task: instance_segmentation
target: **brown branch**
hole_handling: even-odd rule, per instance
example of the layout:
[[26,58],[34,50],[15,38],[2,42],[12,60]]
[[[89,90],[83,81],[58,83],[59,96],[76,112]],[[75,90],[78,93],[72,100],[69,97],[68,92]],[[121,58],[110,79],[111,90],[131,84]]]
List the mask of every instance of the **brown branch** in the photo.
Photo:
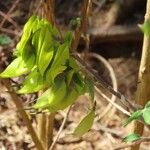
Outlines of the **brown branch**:
[[[0,10],[0,15],[10,22],[12,25],[20,31],[20,28],[17,24],[12,18],[8,16],[4,13],[1,11]],[[1,26],[0,24],[0,28],[1,28],[3,24]]]
[[[11,19],[13,21],[9,16],[11,13],[16,7],[20,0],[16,0],[13,4],[12,6],[9,10],[6,15],[2,16],[5,18],[1,21],[0,28],[4,25],[4,24],[7,19],[9,21]],[[19,26],[15,23],[14,26],[16,24],[17,26],[17,27]]]
[[5,87],[10,91],[13,91],[9,93],[13,101],[17,108],[19,113],[27,127],[30,134],[32,138],[34,143],[35,143],[36,148],[39,150],[44,150],[44,149],[41,143],[38,138],[36,133],[33,127],[32,128],[32,123],[30,121],[30,119],[29,119],[27,114],[23,108],[23,104],[22,104],[20,99],[19,98],[15,93],[11,87],[11,84],[9,80],[7,79],[2,79],[2,81]]
[[75,31],[74,39],[71,45],[71,50],[72,52],[76,51],[77,47],[79,43],[80,37],[81,39],[81,34],[85,31],[87,23],[87,21],[90,9],[92,3],[91,0],[85,0],[84,3],[81,16],[81,22],[80,27],[79,25]]
[[17,31],[12,30],[4,28],[1,27],[0,30],[1,31],[6,33],[15,35],[16,36],[20,37],[20,33]]
[[46,1],[42,3],[42,18],[44,18],[48,20],[52,25],[55,25],[54,8],[54,0],[44,0]]

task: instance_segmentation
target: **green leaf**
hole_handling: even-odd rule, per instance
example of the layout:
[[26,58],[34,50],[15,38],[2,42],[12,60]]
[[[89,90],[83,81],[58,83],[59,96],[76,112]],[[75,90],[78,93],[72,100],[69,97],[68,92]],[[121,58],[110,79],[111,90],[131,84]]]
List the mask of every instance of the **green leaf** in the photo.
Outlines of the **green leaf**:
[[70,31],[69,31],[65,33],[64,38],[64,42],[67,43],[69,44],[67,45],[71,45],[71,44],[73,37],[73,33]]
[[7,78],[13,77],[17,77],[21,75],[26,74],[29,70],[24,62],[21,57],[19,57],[17,58],[10,63],[12,64],[8,64],[10,65],[0,74],[0,77]]
[[94,110],[91,110],[81,121],[77,127],[75,128],[74,133],[75,136],[80,137],[89,131],[93,124],[95,116],[95,114]]
[[79,92],[75,89],[76,85],[72,83],[68,86],[70,87],[67,87],[67,91],[63,99],[58,103],[57,102],[57,106],[58,110],[63,110],[68,107],[68,106],[73,104],[77,99],[80,95],[80,93],[77,93]]
[[139,119],[142,115],[142,110],[137,110],[136,112],[132,113],[130,117],[125,121],[124,126],[128,125],[128,124],[134,120]]
[[142,138],[139,136],[141,135],[137,134],[134,133],[129,135],[122,140],[125,142],[133,142],[138,140]]
[[54,80],[58,74],[62,73],[66,68],[65,63],[66,65],[66,63],[69,58],[69,50],[68,45],[64,44],[62,45],[60,45],[54,57],[54,59],[52,63],[52,64],[48,70],[46,74],[46,78],[47,82],[52,83],[54,82]]
[[144,22],[144,24],[140,26],[141,29],[144,33],[144,35],[149,36],[150,36],[150,20],[146,20],[148,21]]
[[75,72],[72,68],[71,70],[67,71],[66,74],[67,86],[68,84],[68,87],[71,82],[73,76]]
[[33,25],[36,21],[38,17],[34,15],[30,17],[24,26],[23,31],[27,36],[27,33],[29,37],[30,36],[33,26]]
[[86,86],[85,84],[86,88],[87,94],[88,92],[91,99],[93,103],[94,101],[94,82],[92,78],[88,77],[87,76],[85,82]]
[[79,25],[80,27],[81,21],[81,17],[77,17],[73,19],[72,18],[69,24],[70,28],[74,28],[73,29],[78,27]]
[[51,24],[46,20],[42,19],[45,25],[47,25],[48,28],[50,32],[53,37],[60,37],[60,33],[56,27],[55,26],[51,26],[53,25]]
[[29,69],[32,69],[34,67],[35,63],[35,50],[33,46],[31,45],[30,40],[32,39],[29,39],[24,46],[23,48],[22,46],[22,58],[24,61],[26,65]]
[[80,94],[83,93],[84,85],[83,80],[84,82],[84,80],[81,74],[78,72],[79,73],[75,73],[73,77],[73,81],[75,82],[76,86],[75,87],[79,94],[80,92]]
[[69,59],[69,66],[76,71],[79,71],[79,67],[76,62],[74,58],[70,56]]
[[54,26],[53,25],[51,32],[54,37],[60,37],[60,33],[56,27]]
[[44,75],[44,73],[51,61],[53,57],[54,50],[53,46],[53,42],[51,34],[46,26],[42,28],[41,31],[39,39],[39,43],[42,43],[42,46],[40,47],[38,47],[38,52],[37,56],[38,54],[37,60],[38,58],[37,62],[37,65],[39,70],[42,75]]
[[25,25],[24,24],[23,34],[20,41],[19,42],[16,47],[16,52],[17,50],[16,54],[20,55],[18,56],[22,55],[22,51],[24,50],[26,44],[29,40],[32,32],[35,27],[36,24],[34,23],[37,21],[37,17],[35,16],[31,16]]
[[150,125],[150,108],[145,108],[143,111],[143,118],[146,123],[146,124]]
[[150,108],[150,101],[148,101],[145,106],[145,108]]
[[49,102],[48,99],[53,97],[53,95],[51,93],[51,89],[46,90],[38,99],[37,98],[36,105],[35,103],[32,107],[35,109],[43,109],[48,107],[49,106]]
[[12,41],[10,37],[4,34],[0,34],[0,45],[7,45],[11,43]]
[[[43,39],[39,38],[41,37],[41,30],[38,30],[33,34],[32,39],[32,44],[34,47],[36,51],[37,57],[37,59],[38,61],[38,57],[40,53],[41,48],[43,43]],[[42,37],[43,37],[43,36],[42,35]]]
[[25,79],[23,83],[23,87],[19,90],[17,92],[18,94],[33,93],[38,91],[46,87],[47,86],[43,78],[39,72],[38,71],[36,67]]
[[62,79],[61,78],[57,78],[55,81],[55,84],[45,92],[41,95],[42,96],[38,98],[37,102],[33,107],[37,109],[40,108],[47,108],[50,112],[54,112],[60,110],[60,106],[61,106],[63,102],[62,100],[63,100],[65,96],[67,91],[65,81]]

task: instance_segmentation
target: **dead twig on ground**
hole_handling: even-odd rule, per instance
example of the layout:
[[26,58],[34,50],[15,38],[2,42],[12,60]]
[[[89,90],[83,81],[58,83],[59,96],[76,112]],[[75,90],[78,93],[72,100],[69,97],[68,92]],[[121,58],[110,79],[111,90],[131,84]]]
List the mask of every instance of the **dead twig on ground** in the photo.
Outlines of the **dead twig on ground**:
[[[4,24],[7,19],[8,21],[11,20],[13,21],[10,16],[10,15],[12,12],[16,7],[20,0],[16,0],[13,4],[12,6],[7,13],[6,15],[5,13],[3,17],[5,18],[1,21],[0,28],[4,25]],[[16,24],[17,26],[17,27],[19,26],[15,23],[14,26]]]
[[9,29],[4,28],[0,28],[0,31],[10,34],[20,37],[21,33],[20,33],[17,31],[16,31]]
[[[0,15],[5,18],[7,19],[5,20],[8,20],[19,32],[20,30],[20,28],[17,24],[12,18],[8,16],[4,13],[1,11],[0,10]],[[4,25],[2,24],[1,26],[0,24],[0,28]]]

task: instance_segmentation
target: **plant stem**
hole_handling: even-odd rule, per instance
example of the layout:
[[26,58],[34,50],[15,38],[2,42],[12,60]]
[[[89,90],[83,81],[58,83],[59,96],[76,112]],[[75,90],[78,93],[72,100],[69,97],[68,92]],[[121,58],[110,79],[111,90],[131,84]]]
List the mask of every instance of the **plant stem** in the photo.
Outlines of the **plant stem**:
[[[141,62],[139,71],[138,82],[136,97],[136,103],[142,106],[144,106],[150,98],[150,66],[150,36],[146,35],[144,35],[143,47],[142,52]],[[143,131],[144,125],[138,122],[135,122],[134,127],[134,132],[138,134],[142,135]],[[145,23],[148,20],[150,20],[150,0],[147,0],[147,6],[145,18]],[[140,146],[140,144],[137,145],[131,148],[131,150],[138,150]]]
[[50,147],[53,141],[53,129],[54,125],[55,113],[49,113],[48,115],[47,113],[46,120],[46,139],[45,137],[46,145],[46,149],[48,150]]
[[46,129],[46,125],[45,127],[46,123],[46,114],[38,114],[37,117],[37,126],[38,136],[40,140],[41,141],[44,148],[45,150],[45,141]]
[[[38,126],[38,133],[40,140],[41,140],[45,150],[48,150],[53,140],[53,127],[54,123],[55,113],[48,113],[46,114],[39,114],[37,118]],[[55,25],[54,10],[54,0],[45,0],[45,3],[43,3],[43,11],[42,9],[43,18],[47,19],[52,25]]]

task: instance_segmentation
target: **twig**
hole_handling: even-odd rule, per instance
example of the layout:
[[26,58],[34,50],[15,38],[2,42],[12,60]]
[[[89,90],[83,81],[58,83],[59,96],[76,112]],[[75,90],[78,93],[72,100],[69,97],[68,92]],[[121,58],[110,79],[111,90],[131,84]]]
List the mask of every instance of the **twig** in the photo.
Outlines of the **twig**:
[[[102,62],[109,72],[109,73],[112,83],[113,88],[116,92],[118,90],[117,81],[114,71],[112,67],[108,62],[106,59],[99,55],[95,53],[90,53],[86,55],[90,57],[95,57],[97,59],[101,62]],[[99,116],[99,120],[104,116],[106,116],[104,115],[108,113],[107,112],[111,109],[112,105],[110,102],[107,106]],[[116,96],[114,95],[112,95],[111,100],[113,103],[115,102],[116,98]]]
[[119,98],[124,105],[133,111],[137,110],[138,108],[138,107],[134,105],[121,94],[113,90],[113,88],[109,85],[100,77],[88,66],[87,65],[78,55],[78,54],[75,53],[76,50],[79,43],[79,38],[80,40],[81,35],[84,31],[85,29],[84,27],[86,26],[88,14],[89,14],[89,10],[91,6],[91,0],[85,0],[84,5],[82,12],[81,26],[80,24],[79,28],[78,26],[75,32],[75,37],[72,43],[71,48],[71,52],[74,52],[72,55],[81,65],[86,73],[90,74],[94,78],[96,82],[97,82],[99,83],[95,86],[99,87],[100,85],[105,88],[112,94]]
[[81,22],[80,27],[79,25],[75,31],[75,34],[74,39],[71,46],[71,52],[75,52],[79,43],[80,38],[82,33],[84,32],[86,28],[87,20],[89,13],[90,8],[91,6],[91,2],[92,4],[91,0],[85,0],[84,3],[81,16]]
[[[0,11],[0,15],[5,18],[16,28],[20,31],[20,28],[17,24],[11,17],[7,16],[6,17],[6,13],[5,15],[2,11]],[[0,29],[2,26],[1,24]]]
[[[84,4],[84,6],[82,12],[82,18],[81,25],[76,29],[75,33],[75,37],[72,43],[71,47],[71,51],[74,52],[75,52],[75,51],[77,48],[79,41],[80,38],[82,33],[84,32],[86,26],[87,20],[87,18],[89,14],[89,10],[91,6],[91,1],[86,0]],[[89,71],[91,75],[92,74],[96,79],[96,80],[98,79],[101,84],[105,87],[107,87],[107,90],[111,92],[110,93],[114,95],[114,97],[116,96],[120,98],[121,100],[123,96],[118,93],[115,91],[108,85],[99,77],[96,75],[95,77],[93,70],[84,63],[84,61],[82,61],[78,55],[73,55],[74,58],[83,66],[88,70],[88,73]],[[132,104],[129,103],[131,109],[131,107],[133,108]],[[116,88],[115,90],[117,90]]]
[[138,110],[136,109],[141,108],[140,106],[133,104],[134,103],[130,101],[124,97],[125,96],[120,93],[115,91],[114,91],[112,87],[108,84],[97,74],[95,74],[95,72],[78,56],[79,55],[75,53],[71,55],[80,63],[80,64],[83,69],[84,72],[87,73],[93,77],[95,81],[95,84],[97,88],[104,87],[109,93],[114,95],[118,98],[119,98],[122,104],[128,108],[133,111]]
[[141,139],[137,141],[130,143],[122,144],[114,148],[113,150],[117,150],[124,149],[130,147],[132,147],[138,145],[143,142],[150,142],[150,137],[141,137]]
[[1,26],[0,31],[7,33],[12,34],[16,36],[20,37],[20,33],[17,31],[12,30],[4,28],[2,28]]
[[44,149],[41,143],[38,138],[36,133],[33,127],[32,126],[32,125],[29,119],[27,114],[23,108],[23,106],[20,99],[19,98],[15,93],[11,87],[11,85],[10,81],[6,79],[2,79],[4,85],[9,91],[13,91],[13,93],[9,93],[13,101],[17,108],[19,113],[27,127],[32,138],[34,142],[37,149],[40,150],[44,150]]
[[71,105],[67,111],[62,123],[56,136],[50,148],[49,149],[49,150],[53,150],[54,147],[58,140],[63,129],[65,125],[69,114],[71,109]]
[[96,87],[96,91],[105,99],[109,102],[115,107],[123,113],[127,115],[128,116],[132,115],[129,113],[131,112],[129,112],[114,102],[112,102],[110,98],[109,98],[104,94],[97,88]]
[[[19,2],[21,0],[16,0],[13,4],[11,8],[9,10],[5,16],[2,16],[5,18],[1,21],[0,28],[4,25],[4,24],[6,20],[10,21],[8,20],[12,18],[9,17],[9,13],[10,15],[11,13],[15,8]],[[16,25],[18,26],[17,23]]]
[[93,129],[96,131],[108,132],[109,133],[118,137],[123,138],[124,134],[123,136],[124,133],[123,132],[116,129],[109,128],[98,124],[98,125],[97,129]]

